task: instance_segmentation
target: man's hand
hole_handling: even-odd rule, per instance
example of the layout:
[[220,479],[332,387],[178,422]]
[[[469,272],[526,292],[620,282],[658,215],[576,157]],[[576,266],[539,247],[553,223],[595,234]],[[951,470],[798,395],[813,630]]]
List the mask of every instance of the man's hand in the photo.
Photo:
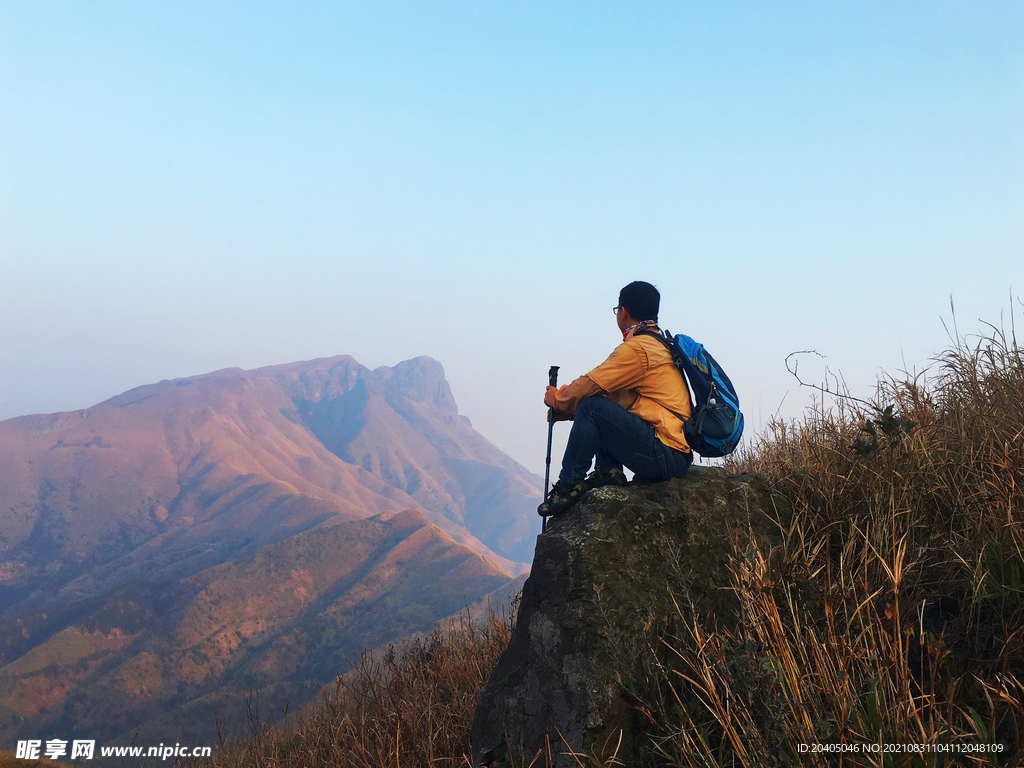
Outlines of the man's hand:
[[547,407],[557,409],[556,395],[560,394],[566,390],[568,385],[564,385],[557,389],[551,386],[546,387],[544,398],[544,403]]
[[556,395],[564,391],[568,385],[564,385],[557,389],[551,386],[546,387],[544,398],[544,403],[547,407],[552,409],[553,421],[557,422],[560,421],[573,420],[574,413],[568,411],[558,410],[557,405]]

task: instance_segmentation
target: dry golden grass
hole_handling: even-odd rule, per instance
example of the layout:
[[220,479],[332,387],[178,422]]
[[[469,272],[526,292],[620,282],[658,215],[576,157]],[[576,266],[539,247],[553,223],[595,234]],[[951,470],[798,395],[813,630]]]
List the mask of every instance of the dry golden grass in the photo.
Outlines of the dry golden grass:
[[29,760],[17,758],[15,753],[0,751],[0,768],[65,768],[72,763],[55,762],[44,757],[36,760]]
[[508,643],[513,618],[491,610],[483,623],[474,623],[466,613],[448,626],[399,650],[376,655],[365,654],[356,670],[337,679],[333,691],[324,690],[321,703],[303,709],[294,727],[267,728],[257,722],[251,723],[249,739],[224,748],[213,760],[198,763],[218,768],[343,766],[357,768],[468,765],[469,729],[479,692]]

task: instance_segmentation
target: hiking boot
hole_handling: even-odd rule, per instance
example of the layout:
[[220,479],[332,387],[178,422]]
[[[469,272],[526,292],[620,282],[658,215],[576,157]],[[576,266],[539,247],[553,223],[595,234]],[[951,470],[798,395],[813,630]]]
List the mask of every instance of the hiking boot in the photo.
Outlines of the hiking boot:
[[615,466],[603,468],[597,467],[588,475],[583,484],[586,490],[609,486],[623,486],[627,484],[627,479],[622,468]]
[[582,483],[569,486],[557,482],[551,489],[547,499],[538,508],[538,514],[544,517],[556,517],[568,510],[578,499],[585,489]]

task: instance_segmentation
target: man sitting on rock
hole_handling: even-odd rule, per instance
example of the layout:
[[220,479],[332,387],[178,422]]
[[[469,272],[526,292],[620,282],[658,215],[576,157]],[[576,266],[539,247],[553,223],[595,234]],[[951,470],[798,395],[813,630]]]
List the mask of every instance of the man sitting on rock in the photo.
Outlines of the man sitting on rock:
[[[683,434],[683,420],[690,418],[690,397],[684,377],[674,365],[669,351],[656,337],[637,332],[647,329],[656,332],[660,295],[653,285],[638,280],[622,288],[614,313],[624,341],[597,367],[562,388],[547,387],[543,403],[552,409],[555,421],[574,420],[563,459],[561,472],[546,501],[537,509],[541,516],[557,516],[570,508],[584,491],[601,486],[626,484],[623,466],[632,470],[640,480],[659,481],[685,474],[692,461],[692,453]],[[595,470],[587,477],[587,472],[595,458]]]

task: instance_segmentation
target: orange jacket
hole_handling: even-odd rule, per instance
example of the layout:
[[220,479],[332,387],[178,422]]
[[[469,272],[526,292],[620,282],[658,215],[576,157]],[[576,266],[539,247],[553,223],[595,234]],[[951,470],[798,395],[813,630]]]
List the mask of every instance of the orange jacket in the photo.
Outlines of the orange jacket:
[[687,419],[691,416],[689,392],[685,380],[673,363],[670,353],[660,341],[648,335],[635,336],[631,332],[624,342],[615,348],[605,361],[585,375],[559,389],[555,397],[555,411],[572,414],[582,398],[600,393],[611,398],[652,426],[660,440],[670,447],[686,452],[690,450],[683,433],[683,423],[672,411]]

